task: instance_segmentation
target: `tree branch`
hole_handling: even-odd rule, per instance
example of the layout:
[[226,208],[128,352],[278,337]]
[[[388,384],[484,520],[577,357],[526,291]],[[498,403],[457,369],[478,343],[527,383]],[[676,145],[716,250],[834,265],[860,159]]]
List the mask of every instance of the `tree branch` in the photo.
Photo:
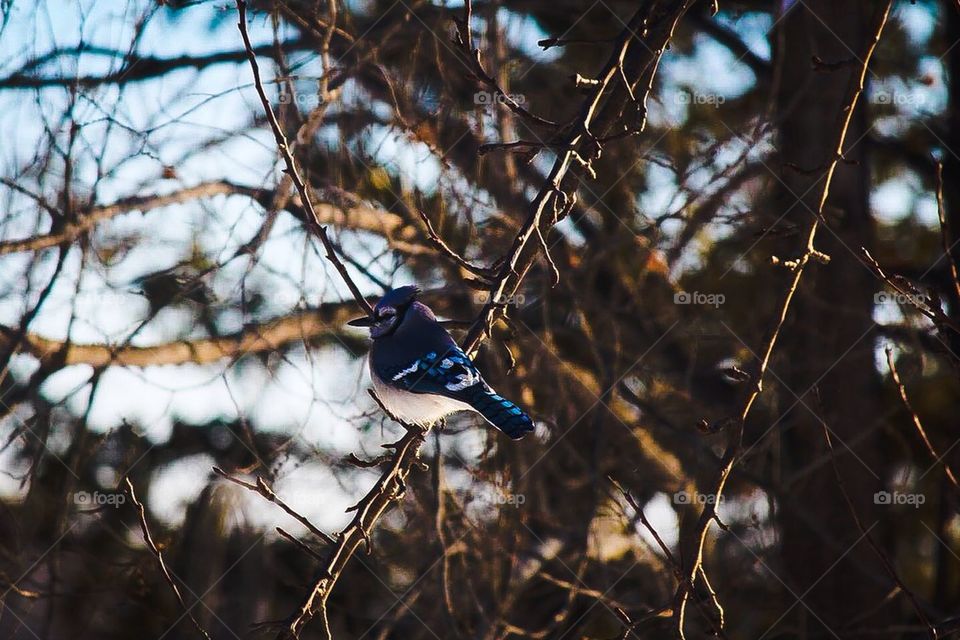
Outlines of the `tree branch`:
[[255,52],[251,44],[246,26],[246,4],[244,0],[237,0],[239,15],[238,25],[253,74],[255,87],[265,110],[286,167],[285,173],[290,177],[308,213],[308,225],[319,237],[326,251],[326,257],[336,268],[358,304],[367,314],[372,316],[374,310],[361,293],[337,255],[318,214],[314,208],[307,188],[297,169],[296,164],[283,131],[278,121],[263,87]]
[[[528,250],[528,242],[534,234],[545,239],[552,226],[565,216],[575,201],[576,186],[567,182],[572,167],[577,164],[587,173],[592,172],[591,163],[603,151],[595,133],[610,127],[619,120],[626,105],[632,103],[639,109],[640,125],[633,130],[641,132],[645,124],[645,102],[662,55],[680,19],[686,12],[693,0],[665,0],[647,4],[635,13],[621,33],[610,57],[581,107],[579,115],[568,128],[568,132],[557,146],[567,150],[559,154],[548,177],[529,207],[529,214],[502,263],[500,275],[490,290],[489,300],[464,339],[464,351],[474,353],[503,310],[500,301],[514,293],[537,254],[537,249]],[[611,94],[618,78],[635,78],[636,85],[645,79],[647,84],[641,98],[631,100],[632,86],[620,87],[619,100],[611,99]],[[468,46],[470,42],[468,35],[461,34],[460,40]],[[544,215],[552,204],[551,216]],[[625,72],[625,65],[629,65],[630,73]],[[468,19],[463,24],[469,29]]]
[[[23,348],[43,362],[56,360],[64,365],[87,364],[94,367],[113,366],[141,367],[186,364],[211,364],[227,358],[234,359],[246,354],[278,352],[291,345],[339,335],[343,324],[355,314],[351,305],[340,303],[326,303],[318,309],[294,314],[269,322],[248,327],[242,331],[222,337],[178,341],[151,346],[115,346],[96,344],[77,344],[45,338],[29,332],[23,339]],[[0,325],[0,350],[4,349],[15,337],[15,329]]]
[[[26,63],[20,70],[0,80],[0,89],[32,89],[48,87],[77,87],[91,88],[109,84],[125,84],[157,78],[176,70],[190,68],[198,71],[217,64],[242,62],[248,55],[246,50],[220,52],[199,56],[184,55],[173,58],[163,58],[130,54],[117,50],[81,46],[73,49],[55,49]],[[29,74],[30,70],[58,57],[68,55],[77,56],[90,53],[123,58],[125,62],[120,69],[104,75],[66,76],[41,76]],[[311,51],[314,45],[311,39],[302,38],[287,42],[283,45],[287,51]],[[274,54],[274,44],[267,44],[252,48],[256,56],[269,56]]]
[[146,520],[144,505],[137,499],[132,482],[127,478],[125,480],[130,497],[138,512],[139,521],[145,543],[156,559],[166,580],[184,611],[200,634],[207,640],[211,640],[211,638],[191,612],[192,607],[187,606],[175,581],[164,560],[163,555],[151,536]]
[[[388,468],[372,488],[352,509],[356,515],[341,533],[325,565],[318,574],[310,591],[286,626],[277,636],[277,640],[293,640],[298,638],[305,625],[319,613],[326,624],[326,604],[332,590],[349,561],[364,542],[368,544],[373,530],[380,518],[392,504],[402,500],[406,486],[406,479],[417,460],[420,448],[424,443],[427,430],[415,426],[405,425],[406,433],[398,442],[383,446],[393,449],[394,453]],[[330,628],[326,626],[326,638],[332,638]]]
[[[91,231],[97,224],[116,216],[137,211],[143,212],[192,200],[220,195],[245,195],[269,211],[275,203],[275,191],[224,181],[205,182],[170,193],[123,198],[111,204],[96,206],[79,215],[77,221],[60,226],[56,232],[19,239],[0,241],[0,255],[45,249],[74,240],[84,233]],[[361,203],[346,207],[332,199],[328,202],[316,202],[313,208],[319,222],[340,228],[375,233],[382,236],[398,251],[411,254],[425,253],[430,249],[418,241],[416,229],[397,214]],[[289,213],[309,226],[308,213],[299,194],[289,200],[284,207]],[[312,198],[318,198],[322,193],[312,188]]]
[[819,254],[814,245],[837,164],[842,157],[847,133],[859,99],[864,90],[868,67],[887,21],[893,0],[888,0],[884,7],[879,13],[878,23],[865,53],[860,71],[848,102],[844,108],[845,115],[837,136],[837,143],[824,177],[817,210],[807,235],[804,253],[795,262],[793,277],[784,296],[777,319],[752,378],[752,386],[745,399],[736,425],[729,430],[728,442],[721,461],[721,465],[711,492],[713,499],[705,504],[693,533],[694,547],[684,556],[691,559],[686,576],[686,580],[679,583],[674,601],[674,629],[678,637],[685,638],[684,630],[686,606],[692,590],[691,586],[700,574],[707,534],[711,523],[717,518],[716,509],[733,468],[739,460],[742,446],[742,439],[746,421],[755,402],[762,390],[762,382],[786,319],[806,268],[812,257],[815,261]]

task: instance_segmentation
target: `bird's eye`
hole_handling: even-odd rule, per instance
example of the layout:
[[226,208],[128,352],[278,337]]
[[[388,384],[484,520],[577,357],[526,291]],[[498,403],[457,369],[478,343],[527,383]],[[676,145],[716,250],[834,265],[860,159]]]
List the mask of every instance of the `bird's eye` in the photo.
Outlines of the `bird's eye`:
[[387,307],[381,310],[379,314],[379,318],[384,320],[393,317],[396,313],[395,309]]

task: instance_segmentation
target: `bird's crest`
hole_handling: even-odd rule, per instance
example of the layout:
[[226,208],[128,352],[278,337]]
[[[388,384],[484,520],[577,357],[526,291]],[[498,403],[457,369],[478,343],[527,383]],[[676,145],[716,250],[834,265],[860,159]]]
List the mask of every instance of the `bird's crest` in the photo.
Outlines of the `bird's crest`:
[[419,287],[412,285],[408,285],[388,291],[380,300],[377,304],[375,310],[387,307],[391,307],[395,309],[402,307],[413,301],[420,292]]

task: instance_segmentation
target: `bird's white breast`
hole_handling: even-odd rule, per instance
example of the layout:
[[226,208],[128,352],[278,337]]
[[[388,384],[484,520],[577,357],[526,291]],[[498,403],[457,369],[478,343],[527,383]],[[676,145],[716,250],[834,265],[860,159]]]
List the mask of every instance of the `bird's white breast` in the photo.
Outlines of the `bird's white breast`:
[[404,422],[424,426],[428,426],[433,424],[443,417],[457,411],[474,409],[466,403],[436,395],[428,394],[419,394],[406,391],[387,385],[371,370],[371,376],[375,392],[377,396],[389,412]]

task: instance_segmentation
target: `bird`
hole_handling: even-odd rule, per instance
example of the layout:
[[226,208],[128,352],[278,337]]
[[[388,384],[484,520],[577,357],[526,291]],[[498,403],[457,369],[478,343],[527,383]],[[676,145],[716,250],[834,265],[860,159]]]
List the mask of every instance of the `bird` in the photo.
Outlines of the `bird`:
[[432,310],[417,299],[421,289],[410,285],[389,290],[376,304],[371,315],[349,321],[348,325],[369,328],[372,341],[368,362],[375,393],[388,412],[403,422],[427,428],[451,413],[465,410],[477,412],[489,423],[513,439],[519,439],[535,429],[533,421],[520,407],[497,393],[486,383],[477,368],[438,321]]

